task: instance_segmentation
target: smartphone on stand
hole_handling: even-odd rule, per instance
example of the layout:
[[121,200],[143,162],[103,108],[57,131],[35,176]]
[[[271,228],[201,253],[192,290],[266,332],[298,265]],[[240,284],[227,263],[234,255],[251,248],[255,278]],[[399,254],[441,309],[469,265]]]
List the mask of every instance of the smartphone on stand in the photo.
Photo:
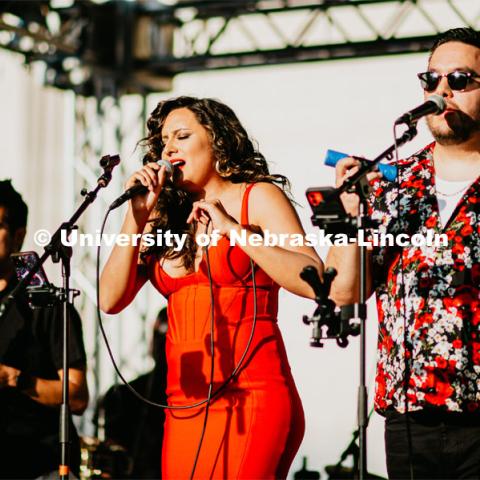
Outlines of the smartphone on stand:
[[[31,308],[37,308],[55,305],[57,299],[55,293],[55,288],[50,284],[42,265],[30,280],[26,288],[27,297]],[[31,270],[41,259],[35,251],[12,253],[11,258],[14,264],[17,278],[20,282]]]

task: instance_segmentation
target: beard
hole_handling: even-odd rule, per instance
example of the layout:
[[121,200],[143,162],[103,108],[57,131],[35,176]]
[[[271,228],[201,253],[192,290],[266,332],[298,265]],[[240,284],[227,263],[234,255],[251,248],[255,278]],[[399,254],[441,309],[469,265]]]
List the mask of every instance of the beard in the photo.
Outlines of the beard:
[[446,125],[436,125],[435,118],[432,116],[427,117],[427,124],[436,142],[442,145],[457,145],[467,141],[476,133],[480,132],[480,120],[475,120],[470,116],[461,111],[457,111],[454,113],[449,115],[445,120]]

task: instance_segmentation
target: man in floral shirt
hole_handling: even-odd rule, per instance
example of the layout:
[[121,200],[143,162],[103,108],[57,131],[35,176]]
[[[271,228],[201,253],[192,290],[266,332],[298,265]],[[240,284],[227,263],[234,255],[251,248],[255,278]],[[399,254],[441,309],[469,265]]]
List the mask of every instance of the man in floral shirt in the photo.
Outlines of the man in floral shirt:
[[[443,114],[427,116],[427,124],[436,141],[408,159],[398,163],[397,182],[378,181],[374,183],[370,205],[372,217],[380,221],[379,231],[394,234],[447,234],[448,244],[441,246],[393,246],[374,248],[369,257],[369,291],[376,293],[379,321],[378,355],[375,402],[376,410],[387,418],[385,435],[389,478],[480,478],[480,35],[472,29],[452,29],[440,36],[432,48],[427,71],[418,75],[426,97],[433,94],[441,95],[447,104]],[[332,288],[332,297],[339,305],[358,301],[358,248],[353,245],[348,247],[332,247],[326,263],[339,271]],[[350,157],[337,165],[337,185],[354,171],[358,162]],[[354,216],[358,213],[358,197],[352,193],[342,197],[347,211]]]

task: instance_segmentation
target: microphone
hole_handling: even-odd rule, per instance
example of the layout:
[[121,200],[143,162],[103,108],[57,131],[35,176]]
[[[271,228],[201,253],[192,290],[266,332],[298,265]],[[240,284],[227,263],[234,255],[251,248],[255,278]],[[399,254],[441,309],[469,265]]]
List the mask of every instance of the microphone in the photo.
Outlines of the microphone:
[[[335,167],[338,161],[346,157],[350,156],[348,154],[329,149],[326,154],[324,161],[324,165]],[[397,176],[397,167],[393,165],[379,163],[377,165],[380,172],[384,178],[390,181],[394,181]],[[366,159],[354,157],[362,162],[369,162],[371,161]]]
[[[117,208],[135,196],[144,194],[148,191],[147,187],[140,183],[138,183],[128,189],[121,195],[110,205],[109,210],[112,210]],[[162,159],[154,162],[160,166],[166,166],[166,175],[171,176],[173,172],[173,167],[183,162],[180,161],[176,161],[172,163],[168,161]]]
[[421,105],[407,112],[395,120],[395,124],[411,124],[417,121],[424,116],[431,114],[439,114],[443,112],[446,108],[446,103],[443,97],[439,95],[434,94],[434,95],[429,96],[427,100]]

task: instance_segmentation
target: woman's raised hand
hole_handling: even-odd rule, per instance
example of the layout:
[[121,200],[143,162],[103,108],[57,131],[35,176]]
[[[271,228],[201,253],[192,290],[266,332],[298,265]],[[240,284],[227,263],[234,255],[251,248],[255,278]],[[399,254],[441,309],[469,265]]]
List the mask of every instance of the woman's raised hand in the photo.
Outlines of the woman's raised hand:
[[146,164],[139,170],[132,174],[125,184],[125,188],[126,190],[134,186],[135,184],[140,183],[149,189],[144,195],[137,195],[132,198],[130,202],[132,210],[135,216],[141,216],[148,218],[156,204],[160,193],[167,177],[166,166],[159,166],[156,162],[151,162]]
[[218,230],[219,234],[228,237],[232,228],[234,228],[237,224],[236,220],[227,213],[221,202],[217,198],[212,200],[201,200],[194,202],[191,212],[187,220],[187,224],[195,220],[205,225],[211,220],[213,229]]

